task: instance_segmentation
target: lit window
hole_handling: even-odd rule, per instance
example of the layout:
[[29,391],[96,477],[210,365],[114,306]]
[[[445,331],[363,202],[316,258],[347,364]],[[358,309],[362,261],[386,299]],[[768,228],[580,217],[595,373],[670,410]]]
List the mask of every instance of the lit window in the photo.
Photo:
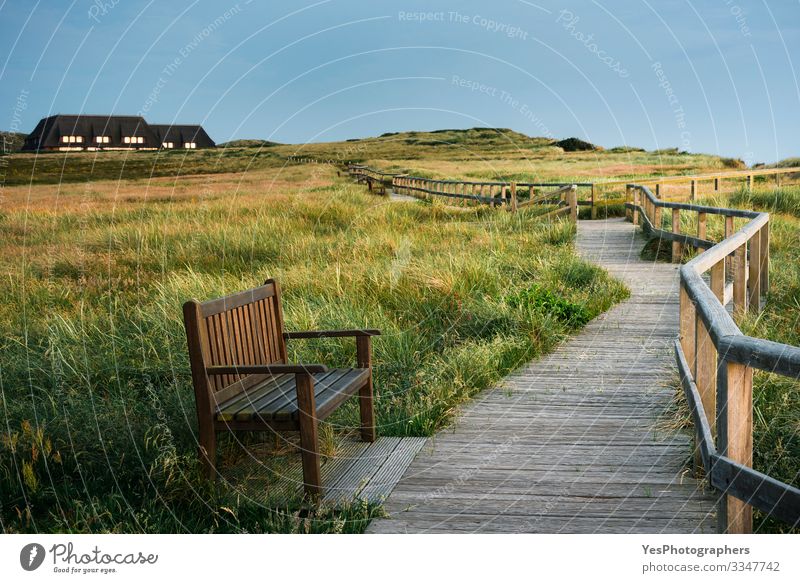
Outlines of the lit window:
[[83,143],[83,136],[77,136],[76,138],[76,142],[79,143]]
[[141,144],[145,143],[144,142],[144,138],[142,137],[136,137],[136,143]]
[[123,139],[124,143],[127,144],[131,143],[131,138],[127,136],[126,135]]
[[68,143],[69,141],[69,136],[62,136],[62,142],[64,143]]
[[174,148],[174,142],[163,142],[162,145],[163,148],[169,149]]
[[192,142],[186,142],[188,143],[184,143],[184,148],[189,149],[195,149],[196,147],[196,143]]
[[96,143],[101,144],[105,144],[109,143],[109,137],[107,136],[96,136],[95,139]]

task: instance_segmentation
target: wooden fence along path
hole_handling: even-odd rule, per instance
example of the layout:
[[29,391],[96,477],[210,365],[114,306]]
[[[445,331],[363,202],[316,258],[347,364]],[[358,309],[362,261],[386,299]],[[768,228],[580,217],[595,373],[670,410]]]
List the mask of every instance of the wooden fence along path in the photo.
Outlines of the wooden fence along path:
[[[655,194],[645,185],[625,184],[625,220],[641,226],[643,236],[671,242],[673,262],[679,263],[688,247],[698,255],[680,267],[638,259],[644,240],[621,219],[580,223],[578,243],[581,252],[627,282],[634,294],[553,353],[507,379],[506,386],[489,392],[468,408],[455,430],[436,437],[429,452],[418,457],[387,502],[394,519],[378,521],[370,527],[375,532],[410,531],[452,531],[633,532],[712,531],[743,534],[753,530],[753,508],[794,527],[800,527],[800,489],[753,469],[753,376],[756,369],[800,380],[800,348],[743,335],[731,314],[761,311],[769,285],[769,214],[669,201],[659,185],[689,181],[691,199],[695,198],[701,181],[712,179],[717,192],[721,181],[744,180],[751,190],[755,177],[799,174],[796,167],[710,175],[654,178]],[[530,204],[557,205],[549,215],[566,214],[577,223],[578,184],[490,183],[440,180],[387,173],[352,164],[347,170],[359,181],[389,183],[395,191],[423,198],[443,197],[515,211]],[[690,411],[694,435],[693,444],[684,432],[667,430],[665,417],[672,391],[660,385],[676,369]],[[692,475],[704,474],[713,494],[703,494]],[[591,185],[592,219],[596,214],[593,205],[597,183]],[[541,194],[539,187],[556,187]],[[693,456],[693,468],[684,463]]]
[[[591,219],[597,218],[599,205],[622,203],[619,192],[629,181],[619,180],[607,180],[591,182],[550,183],[444,180],[413,176],[407,174],[386,172],[363,165],[348,163],[346,167],[349,174],[358,182],[366,184],[370,191],[386,195],[390,186],[397,192],[426,198],[447,197],[475,203],[506,207],[516,211],[518,198],[526,204],[548,202],[550,193],[543,189],[573,186],[577,195],[574,205],[589,207]],[[741,188],[752,190],[755,181],[767,181],[773,179],[776,186],[780,187],[782,178],[792,179],[800,174],[800,167],[764,168],[693,175],[656,176],[639,180],[639,185],[653,185],[657,197],[663,200],[680,201],[694,201],[704,191],[716,194],[726,190]],[[331,163],[327,161],[289,157],[290,162],[303,161],[307,163]]]
[[533,362],[466,407],[456,425],[433,438],[414,461],[384,505],[390,518],[373,521],[369,532],[716,532],[715,503],[719,495],[705,491],[691,473],[692,437],[688,431],[671,429],[668,416],[673,390],[658,383],[668,380],[674,368],[673,342],[678,332],[678,268],[674,265],[642,261],[638,256],[645,240],[621,219],[579,222],[577,245],[581,254],[626,282],[632,297],[601,316],[551,354]]

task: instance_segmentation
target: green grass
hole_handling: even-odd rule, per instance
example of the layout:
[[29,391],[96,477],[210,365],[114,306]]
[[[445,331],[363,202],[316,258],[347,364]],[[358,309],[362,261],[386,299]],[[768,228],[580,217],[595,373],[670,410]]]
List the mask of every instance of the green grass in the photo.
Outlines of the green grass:
[[271,147],[233,147],[213,149],[160,151],[57,152],[36,154],[30,153],[19,153],[9,156],[4,182],[6,186],[34,184],[58,184],[107,180],[145,180],[156,177],[237,172],[241,173],[283,166],[285,158]]
[[[4,424],[0,454],[0,526],[6,532],[359,532],[380,509],[360,505],[341,511],[307,509],[297,500],[265,505],[245,498],[237,488],[222,484],[213,489],[198,478],[195,413],[180,308],[188,297],[207,299],[253,286],[271,276],[282,281],[288,329],[375,327],[384,331],[374,344],[377,415],[380,435],[430,435],[448,424],[462,403],[522,363],[553,348],[557,342],[625,296],[627,291],[603,271],[574,258],[574,227],[567,222],[546,223],[524,212],[514,215],[486,208],[449,209],[437,204],[390,204],[351,185],[307,186],[300,177],[274,191],[236,190],[239,178],[232,177],[226,195],[158,195],[157,200],[120,198],[112,192],[60,189],[56,203],[31,207],[26,188],[19,190],[20,204],[0,214],[3,237],[0,264],[6,284],[0,290],[0,325],[9,332],[0,338],[0,416]],[[347,364],[356,357],[348,341],[321,340],[293,344],[294,360]],[[358,426],[357,406],[350,402],[331,418],[323,433],[342,433]],[[241,456],[243,444],[223,438],[220,463],[229,465]]]

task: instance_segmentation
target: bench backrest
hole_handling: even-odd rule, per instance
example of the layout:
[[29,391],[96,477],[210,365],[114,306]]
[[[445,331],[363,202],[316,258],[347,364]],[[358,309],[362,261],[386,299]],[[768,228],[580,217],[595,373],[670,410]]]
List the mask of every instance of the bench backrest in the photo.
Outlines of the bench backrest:
[[271,278],[262,286],[217,299],[201,302],[190,300],[184,304],[184,318],[194,385],[199,407],[205,403],[210,407],[212,393],[216,400],[221,401],[245,389],[261,379],[264,375],[223,375],[207,376],[205,370],[209,366],[273,364],[286,362],[286,347],[283,335],[284,329],[279,284]]

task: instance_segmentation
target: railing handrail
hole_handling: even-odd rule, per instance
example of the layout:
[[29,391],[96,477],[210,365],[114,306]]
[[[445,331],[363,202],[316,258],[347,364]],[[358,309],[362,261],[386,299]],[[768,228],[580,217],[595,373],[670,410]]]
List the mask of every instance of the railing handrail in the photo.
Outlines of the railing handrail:
[[[504,206],[514,213],[520,208],[537,204],[542,204],[547,200],[558,196],[560,208],[547,215],[569,214],[570,221],[576,222],[578,213],[577,185],[570,183],[542,183],[488,182],[448,180],[420,177],[407,174],[387,173],[359,164],[348,164],[348,171],[359,181],[365,178],[371,190],[373,181],[383,181],[383,177],[391,177],[394,191],[409,194],[421,193],[432,197],[436,196],[484,203],[493,206]],[[529,199],[520,203],[517,197],[518,186],[529,189]],[[552,187],[555,189],[534,198],[533,187]],[[489,193],[483,192],[487,186]],[[471,188],[471,193],[466,192]],[[496,189],[496,195],[492,193]]]
[[369,173],[384,176],[395,176],[418,180],[425,180],[431,183],[440,184],[462,184],[480,186],[509,186],[512,182],[518,186],[525,187],[561,187],[573,185],[580,187],[591,187],[593,183],[589,182],[529,182],[507,181],[476,181],[449,179],[441,179],[419,176],[403,173],[390,173],[375,169],[365,165],[352,164],[348,167],[351,168],[365,171]]
[[[768,289],[769,242],[769,213],[661,201],[643,184],[627,184],[628,194],[634,193],[633,202],[625,202],[635,225],[640,215],[643,227],[651,236],[673,240],[673,259],[684,243],[706,249],[681,267],[681,337],[675,342],[676,360],[697,432],[697,444],[701,459],[712,484],[726,494],[720,507],[720,530],[724,532],[747,532],[752,529],[751,505],[795,526],[800,525],[800,489],[770,477],[750,467],[752,455],[752,368],[764,370],[792,378],[800,378],[800,348],[743,334],[725,307],[725,269],[731,255],[739,262],[734,273],[734,303],[746,304],[746,252],[750,246],[750,287],[751,309],[760,310],[761,295]],[[705,214],[723,215],[730,230],[722,241],[715,243],[705,239]],[[698,212],[698,238],[680,234],[680,210]],[[673,231],[669,232],[662,229],[660,209],[673,209]],[[733,217],[751,219],[733,232]],[[714,446],[713,431],[716,422],[720,447]],[[702,277],[711,270],[711,288]],[[706,408],[715,411],[715,419],[709,420]],[[644,199],[640,205],[635,192],[643,193]],[[747,434],[734,434],[743,427]]]
[[601,181],[597,181],[593,184],[600,186],[619,185],[631,184],[632,180],[639,186],[646,184],[657,183],[685,182],[690,181],[705,181],[719,179],[753,176],[768,176],[795,173],[800,173],[800,167],[793,167],[777,168],[764,168],[714,172],[692,175],[681,175],[646,177],[631,179]]

